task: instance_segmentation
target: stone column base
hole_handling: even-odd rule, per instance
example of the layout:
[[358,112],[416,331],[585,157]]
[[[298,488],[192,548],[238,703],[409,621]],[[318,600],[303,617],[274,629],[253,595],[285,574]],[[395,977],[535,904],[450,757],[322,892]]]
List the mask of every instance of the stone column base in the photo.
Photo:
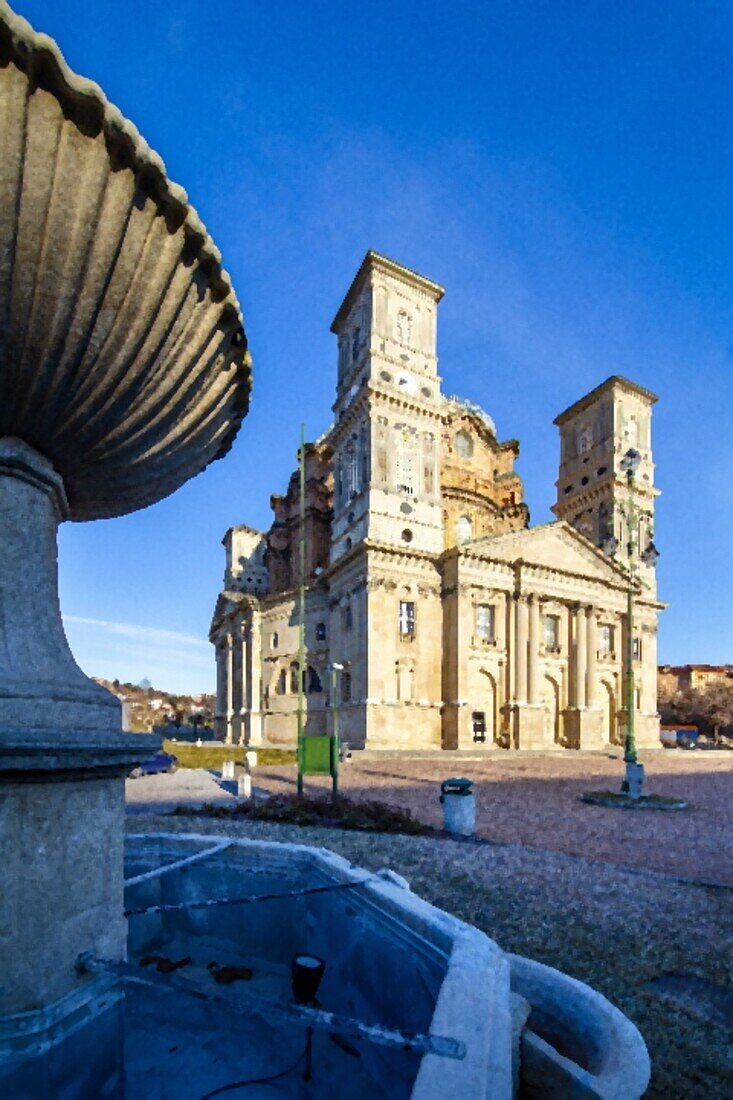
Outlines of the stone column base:
[[545,710],[542,706],[531,704],[518,704],[515,709],[516,737],[517,747],[521,749],[544,749],[554,747],[554,741],[548,742],[545,728],[546,718]]
[[450,702],[443,705],[442,720],[442,748],[446,750],[454,750],[459,748],[459,726],[461,705],[457,702]]
[[502,730],[503,736],[501,740],[497,739],[502,747],[527,750],[539,750],[553,747],[553,743],[546,742],[545,723],[545,709],[538,705],[524,703],[520,704],[514,703],[502,708],[503,725]]
[[641,714],[637,712],[635,719],[635,736],[638,748],[646,750],[653,749],[657,749],[662,747],[660,737],[660,719],[658,714]]
[[603,711],[599,708],[584,708],[580,709],[572,707],[566,709],[563,713],[564,726],[563,747],[586,750],[597,750],[605,747],[609,744],[607,734],[603,727]]

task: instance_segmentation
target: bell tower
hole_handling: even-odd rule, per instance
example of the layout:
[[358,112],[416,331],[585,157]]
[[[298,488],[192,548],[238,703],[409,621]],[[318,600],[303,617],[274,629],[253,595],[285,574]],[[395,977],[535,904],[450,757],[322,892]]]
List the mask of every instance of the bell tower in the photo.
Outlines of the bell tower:
[[437,369],[436,338],[437,306],[444,292],[441,286],[370,250],[366,256],[330,328],[338,338],[338,369],[335,423],[329,438],[333,448],[334,492],[332,560],[336,561],[362,540],[438,554],[442,551],[439,455],[443,399]]
[[[556,516],[569,522],[597,546],[605,550],[615,540],[617,561],[628,566],[628,548],[632,521],[636,531],[635,543],[637,556],[643,554],[653,539],[655,499],[659,492],[654,485],[654,468],[651,445],[651,408],[658,398],[655,394],[620,376],[612,376],[557,417],[554,422],[560,430],[561,453],[556,503],[552,509]],[[653,593],[656,589],[654,565],[639,561],[636,567],[640,578]],[[634,458],[633,477],[628,477],[625,457],[631,452]]]

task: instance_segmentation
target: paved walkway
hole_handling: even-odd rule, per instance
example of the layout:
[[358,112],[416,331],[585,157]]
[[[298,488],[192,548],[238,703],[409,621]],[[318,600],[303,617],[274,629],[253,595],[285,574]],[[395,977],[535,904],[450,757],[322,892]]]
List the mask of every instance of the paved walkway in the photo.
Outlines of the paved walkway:
[[198,807],[205,803],[222,804],[236,802],[236,784],[232,781],[222,781],[218,775],[205,769],[180,769],[175,773],[143,776],[137,779],[127,779],[125,787],[127,813],[167,813],[179,805]]

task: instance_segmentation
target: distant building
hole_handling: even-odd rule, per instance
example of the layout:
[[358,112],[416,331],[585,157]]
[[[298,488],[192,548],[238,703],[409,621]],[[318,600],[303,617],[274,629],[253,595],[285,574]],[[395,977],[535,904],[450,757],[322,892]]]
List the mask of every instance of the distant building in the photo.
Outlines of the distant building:
[[[614,375],[556,418],[562,446],[554,522],[531,528],[521,480],[514,467],[520,444],[499,439],[491,417],[471,402],[442,394],[437,368],[436,325],[441,286],[371,251],[367,255],[331,325],[339,344],[334,426],[305,449],[305,666],[306,732],[328,732],[331,662],[340,663],[341,733],[352,745],[388,749],[597,747],[620,742],[625,718],[623,658],[627,645],[627,520],[630,492],[620,461],[629,448],[639,451],[640,463],[633,491],[643,550],[652,535],[655,495],[651,442],[651,408],[657,397],[634,383]],[[226,569],[210,632],[217,659],[216,730],[222,739],[283,746],[295,743],[298,684],[299,477],[293,473],[286,494],[271,496],[274,521],[266,534],[243,525],[225,534]],[[633,661],[636,736],[640,745],[658,745],[656,669],[658,603],[654,570],[642,565],[635,603]],[[613,535],[621,551],[614,562],[599,549]]]
[[662,665],[658,670],[658,685],[660,693],[668,695],[687,690],[706,691],[712,684],[723,683],[728,684],[733,690],[733,665],[688,664],[681,666]]

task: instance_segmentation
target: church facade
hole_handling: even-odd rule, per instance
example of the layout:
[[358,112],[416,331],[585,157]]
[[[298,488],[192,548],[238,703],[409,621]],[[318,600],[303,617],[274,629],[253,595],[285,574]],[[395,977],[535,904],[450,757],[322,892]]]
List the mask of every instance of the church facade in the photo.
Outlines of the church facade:
[[[333,683],[338,693],[341,737],[354,748],[395,749],[596,748],[624,742],[629,553],[634,561],[633,665],[636,738],[641,748],[659,745],[657,702],[657,601],[654,568],[637,560],[653,533],[655,490],[651,443],[651,412],[656,396],[622,377],[611,377],[556,418],[561,449],[554,522],[531,528],[516,464],[518,441],[499,441],[491,417],[468,401],[441,393],[435,327],[442,287],[371,251],[365,258],[331,326],[339,345],[334,423],[321,438],[305,447],[304,577],[305,581],[305,733],[331,733]],[[236,525],[225,534],[226,569],[210,632],[217,663],[217,734],[227,741],[292,748],[297,729],[300,551],[299,475],[295,471],[285,494],[272,496],[273,522],[267,533]],[[623,473],[622,458],[632,448],[640,464],[632,482]],[[604,550],[612,535],[620,549],[612,559]]]

